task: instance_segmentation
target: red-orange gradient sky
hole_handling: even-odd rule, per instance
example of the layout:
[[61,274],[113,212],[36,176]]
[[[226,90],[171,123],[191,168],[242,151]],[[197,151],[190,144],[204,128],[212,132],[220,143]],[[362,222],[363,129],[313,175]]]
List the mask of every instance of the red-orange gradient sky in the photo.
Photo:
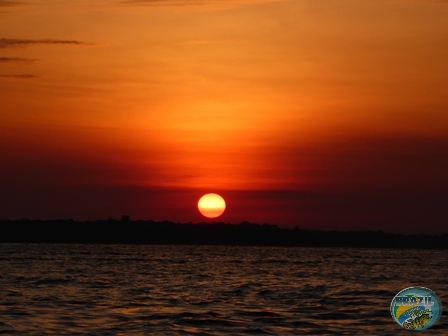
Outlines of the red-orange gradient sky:
[[234,223],[245,221],[320,229],[363,229],[415,233],[448,233],[448,2],[433,0],[294,0],[219,0],[61,1],[0,1],[0,219],[51,219],[55,218],[94,219],[117,218],[126,214],[133,219],[205,222],[195,206],[202,193],[218,192],[226,199],[227,211],[217,220]]

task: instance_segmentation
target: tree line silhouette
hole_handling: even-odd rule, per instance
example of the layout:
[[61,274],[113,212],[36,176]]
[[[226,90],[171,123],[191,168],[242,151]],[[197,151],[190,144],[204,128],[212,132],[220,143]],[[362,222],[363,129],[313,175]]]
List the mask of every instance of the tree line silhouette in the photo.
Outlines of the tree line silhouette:
[[190,223],[176,223],[167,221],[157,222],[146,220],[131,221],[129,216],[123,216],[120,221],[112,219],[92,221],[58,220],[0,220],[0,243],[72,243],[95,244],[176,244],[199,245],[236,245],[338,247],[391,248],[415,248],[448,249],[448,234],[438,235],[406,235],[387,233],[380,231],[332,231],[308,230],[297,228],[280,228],[274,225],[266,224],[252,224],[245,222],[238,224],[231,224],[219,222],[194,224]]

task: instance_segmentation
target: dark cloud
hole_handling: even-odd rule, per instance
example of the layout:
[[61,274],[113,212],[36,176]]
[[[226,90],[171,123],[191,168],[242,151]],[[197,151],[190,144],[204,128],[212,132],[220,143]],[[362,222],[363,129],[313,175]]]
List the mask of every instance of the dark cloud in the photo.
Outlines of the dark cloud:
[[34,59],[23,58],[17,57],[0,57],[0,63],[20,62],[25,62],[25,63],[37,61]]
[[27,39],[16,39],[0,38],[0,48],[9,48],[26,47],[30,45],[42,44],[53,45],[92,45],[91,43],[81,42],[83,41],[71,40],[44,39],[37,40]]
[[21,74],[5,75],[1,75],[0,73],[0,78],[13,78],[24,79],[28,79],[37,78],[38,76],[31,74]]
[[332,188],[349,190],[401,188],[418,188],[422,190],[438,189],[442,186],[448,187],[448,177],[445,169],[448,165],[448,138],[411,135],[386,135],[379,134],[367,136],[341,136],[337,138],[332,138],[327,142],[305,149],[300,149],[299,145],[291,148],[276,148],[276,152],[272,155],[281,167],[289,168],[288,173],[292,181],[295,176],[302,176],[306,175],[310,178]]

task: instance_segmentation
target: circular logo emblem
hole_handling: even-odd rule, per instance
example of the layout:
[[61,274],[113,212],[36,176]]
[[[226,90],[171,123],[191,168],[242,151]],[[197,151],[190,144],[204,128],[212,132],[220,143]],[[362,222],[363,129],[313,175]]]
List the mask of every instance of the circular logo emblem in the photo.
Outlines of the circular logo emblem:
[[434,291],[424,287],[409,287],[399,292],[392,300],[390,308],[392,317],[399,325],[408,330],[424,330],[429,328],[435,324],[440,319],[442,312],[442,304],[440,299]]

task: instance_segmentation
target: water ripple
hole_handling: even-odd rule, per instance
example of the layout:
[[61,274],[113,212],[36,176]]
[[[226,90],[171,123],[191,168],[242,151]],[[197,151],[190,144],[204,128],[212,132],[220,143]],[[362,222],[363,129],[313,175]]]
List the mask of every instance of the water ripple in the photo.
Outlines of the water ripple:
[[[415,285],[429,287],[438,293],[444,302],[448,301],[446,282],[448,275],[447,251],[410,251],[403,252],[395,250],[290,248],[191,246],[64,245],[0,244],[0,317],[0,334],[9,335],[243,335],[409,335],[390,318],[389,307],[392,299],[400,289]],[[429,330],[433,336],[446,334],[447,318],[445,313],[439,322]],[[417,261],[419,272],[408,272]]]

